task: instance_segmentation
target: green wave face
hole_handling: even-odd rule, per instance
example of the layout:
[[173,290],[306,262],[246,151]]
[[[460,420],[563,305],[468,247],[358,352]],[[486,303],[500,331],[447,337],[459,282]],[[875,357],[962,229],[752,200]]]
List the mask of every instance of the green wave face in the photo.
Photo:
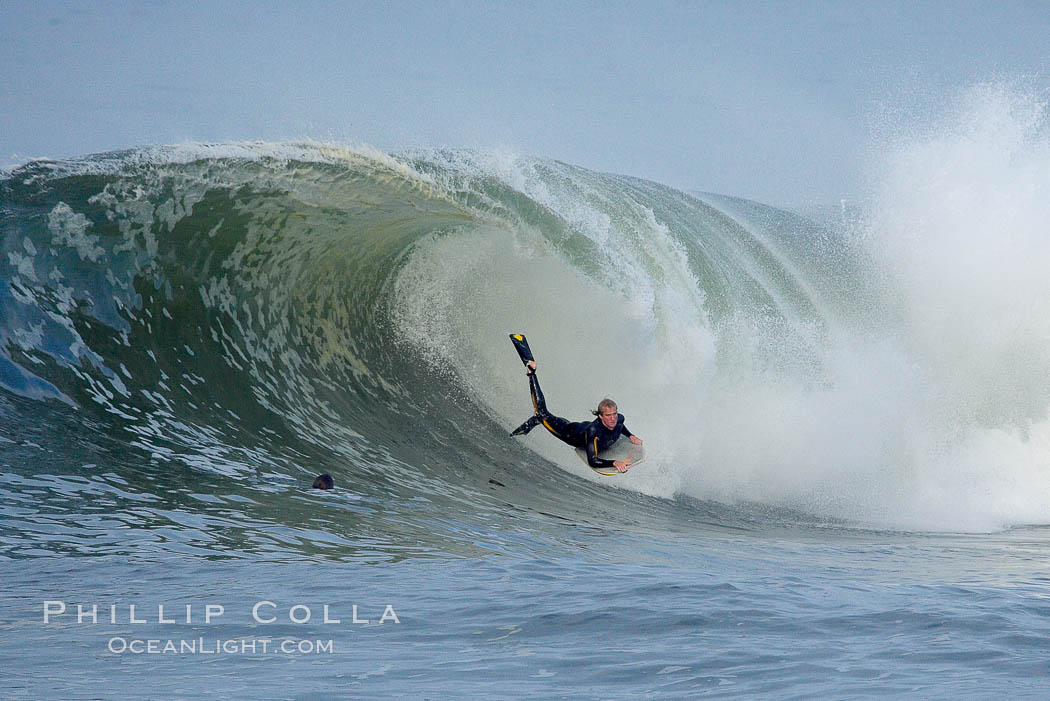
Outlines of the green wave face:
[[[247,499],[231,507],[235,522],[274,517],[268,506],[284,490],[328,470],[353,502],[354,528],[386,543],[391,524],[375,520],[395,502],[401,514],[417,499],[476,506],[495,492],[519,507],[547,509],[574,490],[588,494],[584,513],[643,495],[768,504],[818,515],[878,522],[910,487],[927,479],[928,458],[955,435],[1034,424],[1041,404],[1021,398],[1005,408],[959,416],[929,391],[929,373],[902,335],[900,300],[885,292],[886,270],[849,227],[835,232],[785,211],[731,198],[682,192],[633,178],[596,173],[554,161],[469,152],[426,152],[398,156],[317,145],[242,144],[128,151],[72,162],[32,162],[2,180],[1,368],[6,410],[29,434],[34,425],[65,425],[62,438],[45,438],[59,464],[114,464],[116,480],[147,479],[180,492]],[[649,441],[649,469],[619,481],[615,498],[555,440],[506,436],[531,411],[524,379],[506,333],[528,333],[553,412],[581,420],[604,395],[614,397],[632,430]],[[413,541],[432,547],[435,529],[405,517]],[[455,529],[441,528],[441,549],[458,548]]]

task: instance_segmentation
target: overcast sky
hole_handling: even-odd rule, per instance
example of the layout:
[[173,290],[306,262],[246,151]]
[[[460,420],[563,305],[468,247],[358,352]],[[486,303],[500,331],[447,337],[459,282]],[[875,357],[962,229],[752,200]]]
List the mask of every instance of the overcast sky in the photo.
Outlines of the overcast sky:
[[67,2],[0,0],[0,166],[35,157],[65,157],[139,145],[195,141],[320,139],[369,144],[387,150],[421,146],[482,148],[542,155],[595,169],[646,177],[675,187],[737,195],[777,204],[813,204],[854,197],[875,126],[899,117],[903,123],[979,80],[1022,79],[1043,90],[1050,70],[1050,2],[381,2]]

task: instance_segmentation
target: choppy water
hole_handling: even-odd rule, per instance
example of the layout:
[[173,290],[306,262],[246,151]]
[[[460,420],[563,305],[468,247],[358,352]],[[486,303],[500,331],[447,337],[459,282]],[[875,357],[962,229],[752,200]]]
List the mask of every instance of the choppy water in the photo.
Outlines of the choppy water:
[[[251,697],[695,697],[1046,696],[1050,499],[1050,285],[1047,281],[1050,172],[1044,113],[1039,105],[977,90],[962,117],[894,152],[871,202],[827,226],[757,203],[695,193],[546,160],[467,152],[387,154],[312,144],[233,144],[142,149],[65,162],[34,161],[0,180],[0,462],[1,682],[5,698],[194,697],[213,691]],[[524,375],[505,334],[528,333],[552,410],[576,420],[610,394],[649,448],[648,462],[622,477],[598,478],[549,435],[507,436],[530,411]],[[193,652],[138,654],[131,641],[201,641]],[[259,651],[270,640],[319,645],[321,650]],[[306,488],[319,472],[332,473],[338,489],[327,493]],[[224,640],[255,641],[255,650],[205,649]],[[98,622],[76,618],[76,605],[99,607]],[[204,623],[209,604],[225,612]]]

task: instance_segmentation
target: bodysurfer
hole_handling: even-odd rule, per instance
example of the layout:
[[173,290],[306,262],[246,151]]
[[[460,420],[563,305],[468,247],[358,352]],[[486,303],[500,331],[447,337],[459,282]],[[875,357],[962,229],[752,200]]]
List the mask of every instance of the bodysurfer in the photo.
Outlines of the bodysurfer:
[[643,440],[628,430],[615,402],[607,398],[603,399],[592,413],[597,417],[593,421],[571,422],[564,418],[551,414],[547,408],[536,374],[537,365],[523,336],[512,333],[511,338],[526,367],[535,414],[512,432],[511,436],[527,434],[538,425],[542,425],[558,439],[576,448],[585,450],[588,464],[593,468],[612,467],[621,473],[626,472],[631,463],[631,458],[620,460],[608,460],[597,455],[611,446],[623,435],[628,437],[633,444],[641,445]]

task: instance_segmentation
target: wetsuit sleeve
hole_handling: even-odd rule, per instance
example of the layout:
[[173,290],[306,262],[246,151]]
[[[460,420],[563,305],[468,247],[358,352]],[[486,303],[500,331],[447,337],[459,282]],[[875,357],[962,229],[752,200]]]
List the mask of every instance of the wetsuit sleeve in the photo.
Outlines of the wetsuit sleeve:
[[603,467],[614,467],[614,461],[599,458],[596,453],[596,444],[597,440],[596,438],[589,441],[586,447],[586,451],[588,463],[592,468]]
[[593,468],[604,467],[614,467],[614,461],[601,458],[597,456],[597,445],[598,439],[596,435],[592,435],[593,431],[588,431],[586,435],[587,441],[585,449],[589,466]]

